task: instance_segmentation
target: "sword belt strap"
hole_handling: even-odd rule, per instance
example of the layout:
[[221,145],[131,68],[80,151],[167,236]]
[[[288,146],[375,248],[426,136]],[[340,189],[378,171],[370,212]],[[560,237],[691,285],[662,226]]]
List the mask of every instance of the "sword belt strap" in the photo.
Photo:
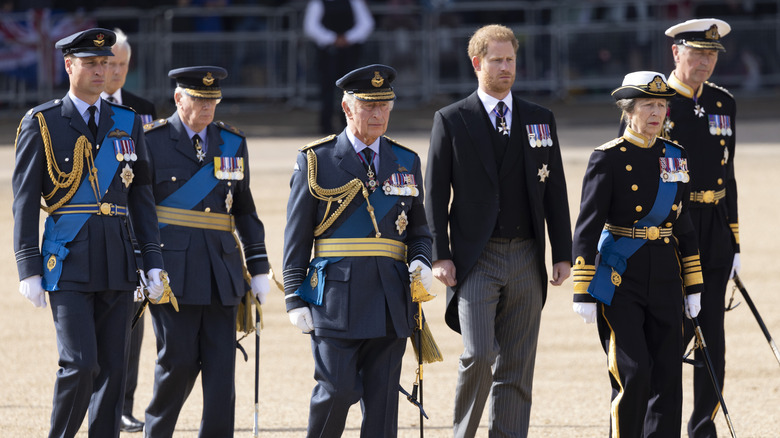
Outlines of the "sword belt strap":
[[692,202],[709,204],[714,203],[726,197],[726,189],[724,188],[717,191],[711,190],[692,192],[690,194],[690,199]]
[[673,233],[673,229],[670,227],[657,227],[655,226],[638,228],[630,227],[621,227],[610,224],[606,224],[605,229],[611,232],[614,236],[628,237],[633,239],[654,240],[667,237],[671,237]]
[[99,203],[97,204],[70,204],[60,207],[51,213],[52,215],[73,214],[94,214],[104,216],[127,216],[127,207],[109,203]]
[[395,260],[406,262],[406,244],[395,240],[383,238],[325,238],[316,241],[314,247],[314,256],[326,258],[335,257],[389,257]]
[[166,207],[158,205],[156,209],[159,223],[164,224],[203,229],[232,232],[235,226],[234,217],[228,214],[190,210],[171,207]]

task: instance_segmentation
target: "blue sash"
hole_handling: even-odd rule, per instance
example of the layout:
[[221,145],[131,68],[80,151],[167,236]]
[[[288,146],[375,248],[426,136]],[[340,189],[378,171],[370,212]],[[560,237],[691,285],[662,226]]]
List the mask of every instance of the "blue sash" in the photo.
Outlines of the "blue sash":
[[[63,262],[69,253],[66,245],[74,239],[91,215],[84,213],[62,215],[56,222],[51,215],[46,219],[42,248],[43,261],[44,265],[43,288],[49,291],[59,290],[58,282],[62,272]],[[105,136],[101,143],[105,146],[100,149],[95,157],[95,167],[99,170],[97,174],[97,183],[102,193],[97,193],[101,200],[116,174],[119,163],[114,154],[113,148],[107,147],[108,141]],[[112,118],[114,125],[109,129],[109,133],[120,131],[127,133],[132,132],[135,113],[131,110],[112,105],[111,109],[115,112]],[[96,202],[92,186],[88,181],[89,173],[88,170],[76,192],[69,202],[73,204],[91,204]],[[133,140],[128,134],[118,140]]]
[[[613,269],[621,276],[627,268],[627,260],[648,241],[644,239],[634,239],[626,237],[621,237],[616,240],[610,231],[603,230],[599,241],[598,248],[601,258],[595,274],[587,290],[590,295],[609,306],[614,295],[615,287],[611,279]],[[659,176],[659,187],[654,204],[649,213],[635,224],[635,228],[657,226],[667,217],[676,195],[677,183],[665,183]],[[680,149],[666,142],[666,158],[680,158]]]
[[[189,210],[203,200],[216,186],[219,181],[215,176],[214,171],[214,162],[212,161],[203,166],[190,180],[177,190],[158,204],[162,206]],[[226,156],[235,156],[242,142],[242,137],[226,130],[221,130],[220,135],[223,141],[221,148],[221,155]],[[159,223],[159,228],[163,228],[169,224],[164,223]]]
[[[337,262],[344,257],[317,257],[311,261],[306,279],[294,293],[309,303],[317,305],[322,305],[325,280],[326,279],[325,268],[327,264]],[[331,238],[365,237],[374,231],[373,223],[366,207],[365,199],[356,210],[332,233]],[[396,196],[386,195],[381,187],[369,195],[370,204],[374,209],[375,216],[378,222],[385,217],[398,200]],[[413,169],[415,153],[401,147],[391,144],[392,150],[396,154],[398,166]],[[312,283],[313,276],[318,278]]]

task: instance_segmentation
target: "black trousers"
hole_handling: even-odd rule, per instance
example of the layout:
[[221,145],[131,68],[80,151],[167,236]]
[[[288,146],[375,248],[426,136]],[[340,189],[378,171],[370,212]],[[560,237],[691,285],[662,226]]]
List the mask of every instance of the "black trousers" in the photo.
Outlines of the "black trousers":
[[610,416],[610,437],[680,437],[682,399],[682,362],[681,357],[683,322],[683,294],[681,283],[653,283],[648,276],[647,282],[641,285],[634,282],[629,285],[617,288],[611,305],[599,304],[597,323],[602,346],[608,357],[608,366],[612,390]]

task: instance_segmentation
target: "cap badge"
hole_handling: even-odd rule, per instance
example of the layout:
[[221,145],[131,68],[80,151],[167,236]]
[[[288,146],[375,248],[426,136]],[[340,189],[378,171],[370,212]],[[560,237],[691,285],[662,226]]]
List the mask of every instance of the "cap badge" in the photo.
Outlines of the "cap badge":
[[205,86],[210,86],[213,84],[214,80],[214,79],[211,72],[208,72],[204,78],[203,77],[202,81]]
[[666,84],[660,76],[656,75],[651,82],[647,84],[648,91],[653,92],[659,93],[664,93],[668,91],[668,88]]
[[705,33],[705,37],[710,40],[716,40],[720,39],[720,36],[718,30],[717,25],[713,24]]
[[100,34],[96,35],[96,39],[92,41],[96,47],[103,47],[103,46],[105,42],[104,40],[105,36],[103,33],[98,33]]
[[384,78],[380,75],[379,71],[375,71],[374,77],[372,78],[371,82],[373,86],[377,88],[382,86],[384,82]]

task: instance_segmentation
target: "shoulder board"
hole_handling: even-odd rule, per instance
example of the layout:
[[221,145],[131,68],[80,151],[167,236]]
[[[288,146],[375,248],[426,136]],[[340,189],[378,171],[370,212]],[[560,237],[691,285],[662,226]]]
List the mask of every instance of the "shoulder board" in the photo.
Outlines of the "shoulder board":
[[222,129],[226,130],[237,135],[241,137],[246,137],[244,133],[240,130],[239,129],[225,123],[221,121],[216,121],[215,124]]
[[63,103],[61,99],[55,99],[32,108],[24,115],[31,116],[37,113],[59,106]]
[[336,134],[332,134],[328,136],[314,141],[310,143],[309,143],[300,149],[300,151],[304,151],[311,148],[331,141],[335,139],[337,136]]
[[667,147],[672,146],[670,147],[675,147],[679,149],[684,150],[684,147],[676,142],[671,140],[664,137],[658,137],[658,139],[662,140]]
[[625,139],[621,137],[612,140],[608,142],[603,144],[595,149],[595,150],[604,151],[612,148],[623,142]]
[[717,90],[719,90],[731,97],[733,99],[734,97],[728,90],[723,87],[717,85],[711,82],[705,82],[705,84]]
[[103,100],[107,101],[105,102],[112,106],[121,108],[131,110],[135,112],[133,108],[129,106],[115,102],[110,101],[106,99]]
[[384,135],[383,134],[383,138],[384,138],[393,144],[409,151],[416,154],[416,152],[408,147],[405,146],[401,144],[397,141],[396,140]]
[[158,119],[152,122],[148,123],[143,126],[144,132],[147,132],[165,125],[169,122],[168,121],[167,119],[161,118],[163,119]]

